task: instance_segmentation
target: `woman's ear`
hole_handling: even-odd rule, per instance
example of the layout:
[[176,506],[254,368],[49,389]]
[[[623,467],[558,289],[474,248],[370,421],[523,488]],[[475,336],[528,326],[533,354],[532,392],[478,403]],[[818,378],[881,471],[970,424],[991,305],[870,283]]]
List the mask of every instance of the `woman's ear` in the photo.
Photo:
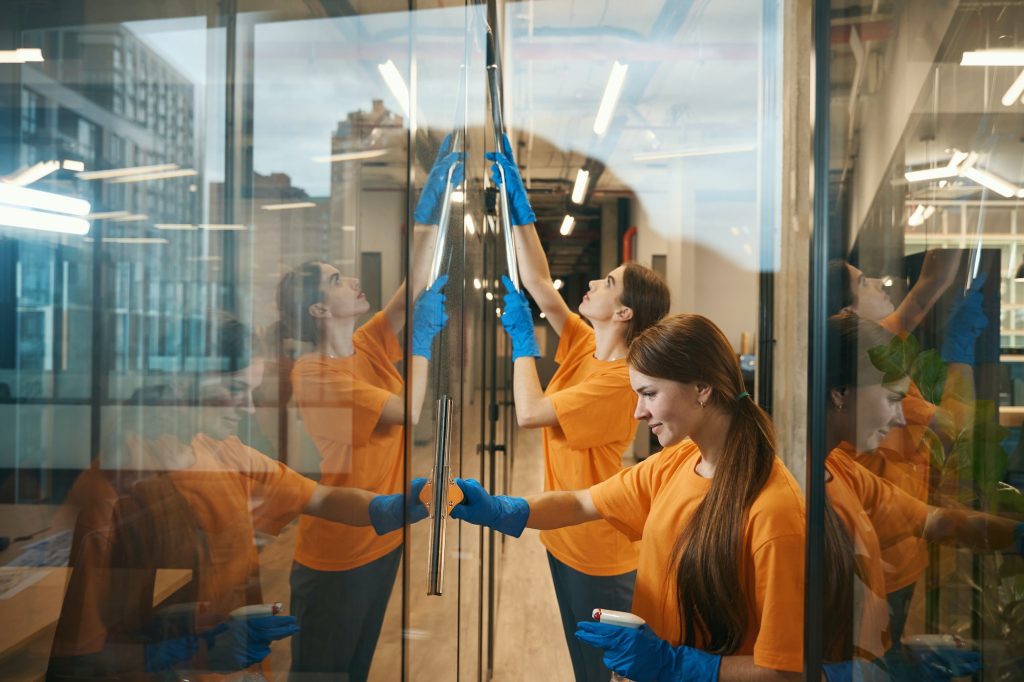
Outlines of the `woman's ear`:
[[830,399],[833,408],[837,410],[842,410],[846,402],[848,394],[848,388],[844,386],[840,388],[833,388],[829,390]]
[[702,405],[708,403],[711,399],[713,388],[708,384],[697,382],[695,385],[697,401],[702,404]]
[[628,307],[624,306],[620,306],[614,313],[615,319],[616,321],[625,322],[631,320],[633,317],[634,313],[632,309]]
[[318,302],[310,305],[307,309],[307,311],[312,318],[318,320],[330,317],[329,309],[322,302]]

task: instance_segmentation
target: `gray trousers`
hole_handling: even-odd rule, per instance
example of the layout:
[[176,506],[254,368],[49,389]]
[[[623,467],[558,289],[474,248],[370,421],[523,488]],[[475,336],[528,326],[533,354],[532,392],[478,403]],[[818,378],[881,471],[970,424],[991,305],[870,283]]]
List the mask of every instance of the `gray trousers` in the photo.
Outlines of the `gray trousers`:
[[548,552],[548,560],[576,682],[609,682],[612,673],[602,663],[603,651],[582,643],[574,636],[577,622],[592,620],[593,609],[602,608],[629,612],[631,610],[636,571],[613,576],[592,576],[578,571],[559,561]]
[[335,682],[363,682],[367,679],[388,603],[402,555],[400,547],[371,563],[347,571],[319,571],[293,561],[290,578],[291,592],[290,612],[297,620],[301,631],[291,637],[291,681],[296,682],[312,682],[321,680]]

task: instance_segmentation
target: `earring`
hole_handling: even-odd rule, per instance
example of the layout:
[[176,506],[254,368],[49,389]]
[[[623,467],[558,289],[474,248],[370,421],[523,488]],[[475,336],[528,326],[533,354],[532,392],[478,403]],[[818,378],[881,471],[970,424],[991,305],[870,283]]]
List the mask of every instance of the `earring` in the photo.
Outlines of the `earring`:
[[703,401],[698,401],[698,403],[701,409],[703,409],[705,406],[705,402]]

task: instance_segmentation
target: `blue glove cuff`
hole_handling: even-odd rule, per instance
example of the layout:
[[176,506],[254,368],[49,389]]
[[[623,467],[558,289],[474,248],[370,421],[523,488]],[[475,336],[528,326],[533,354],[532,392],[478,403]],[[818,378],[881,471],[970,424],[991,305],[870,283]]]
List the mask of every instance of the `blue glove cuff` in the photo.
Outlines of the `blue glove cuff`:
[[392,495],[377,495],[369,503],[368,510],[372,526],[377,534],[381,536],[396,530],[402,526],[401,510],[402,504],[402,495],[397,493]]
[[521,536],[529,519],[530,509],[528,502],[524,498],[504,496],[497,496],[493,499],[498,503],[500,511],[498,517],[492,527],[502,533],[517,538]]

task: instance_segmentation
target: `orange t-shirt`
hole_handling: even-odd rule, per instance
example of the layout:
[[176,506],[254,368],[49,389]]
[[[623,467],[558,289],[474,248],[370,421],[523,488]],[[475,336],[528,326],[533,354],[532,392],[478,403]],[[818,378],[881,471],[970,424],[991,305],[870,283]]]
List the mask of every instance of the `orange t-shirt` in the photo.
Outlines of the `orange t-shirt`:
[[[565,323],[555,359],[559,366],[543,395],[551,399],[559,425],[543,428],[545,454],[545,490],[578,490],[606,480],[623,469],[621,458],[635,436],[637,423],[633,416],[637,399],[631,388],[625,360],[601,361],[594,357],[596,346],[594,330],[575,314],[571,314]],[[606,521],[595,521],[571,527],[541,532],[541,541],[556,559],[578,571],[595,576],[619,575],[637,569],[638,546]]]
[[854,624],[854,651],[858,656],[871,660],[881,657],[889,647],[889,621],[883,561],[884,551],[901,543],[909,537],[920,538],[928,512],[927,505],[900,490],[890,482],[875,475],[853,460],[854,448],[846,442],[830,452],[826,460],[826,469],[832,476],[825,486],[830,502],[851,535],[856,562],[859,567],[859,580],[855,581],[854,614],[858,622]]
[[[403,357],[401,347],[384,314],[379,312],[353,334],[354,355],[341,358],[327,358],[318,353],[304,355],[297,360],[292,371],[292,383],[303,421],[321,456],[321,484],[358,488],[381,494],[401,493],[404,489],[403,464],[404,426],[378,423],[380,416],[390,396],[403,394],[404,380],[394,363]],[[401,545],[402,533],[399,529],[381,537],[371,527],[353,527],[305,515],[300,518],[295,561],[317,570],[330,571],[350,570],[378,559]]]
[[[924,398],[912,381],[902,405],[907,426],[892,429],[873,452],[851,454],[857,462],[879,477],[891,482],[898,488],[919,500],[927,502],[929,495],[930,462],[932,446],[936,436],[929,426],[938,408]],[[919,537],[908,537],[881,551],[885,577],[886,592],[891,593],[916,582],[923,573],[929,561],[927,543]]]
[[[255,529],[274,534],[302,511],[317,484],[243,444],[235,437],[220,442],[201,435],[191,442],[195,460],[187,469],[149,472],[102,472],[97,464],[79,478],[74,495],[80,508],[72,552],[72,571],[53,646],[55,658],[98,653],[108,641],[135,641],[155,616],[152,603],[155,572],[162,567],[192,569],[191,581],[158,606],[158,613],[180,604],[190,608],[182,621],[201,631],[225,619],[234,608],[261,602],[258,555],[254,539]],[[259,513],[251,511],[258,503]]]
[[[685,440],[589,489],[600,515],[631,538],[640,541],[640,555],[632,611],[644,619],[657,635],[675,645],[682,644],[683,634],[677,604],[673,550],[678,537],[708,492],[712,480],[701,477],[695,470],[701,455],[693,441]],[[777,457],[765,486],[751,506],[743,534],[739,571],[743,598],[748,611],[748,631],[735,655],[753,655],[755,665],[778,670],[801,671],[803,666],[804,564],[806,525],[802,492],[782,462]]]

